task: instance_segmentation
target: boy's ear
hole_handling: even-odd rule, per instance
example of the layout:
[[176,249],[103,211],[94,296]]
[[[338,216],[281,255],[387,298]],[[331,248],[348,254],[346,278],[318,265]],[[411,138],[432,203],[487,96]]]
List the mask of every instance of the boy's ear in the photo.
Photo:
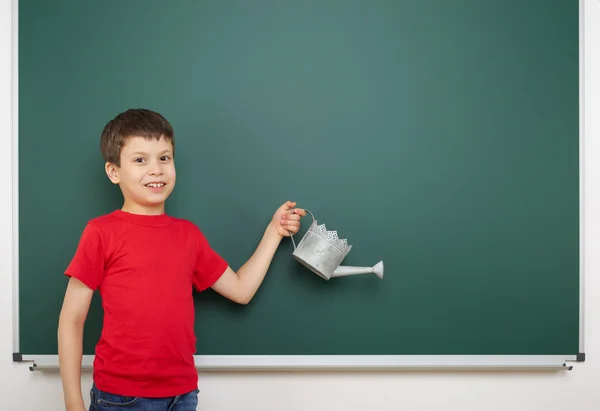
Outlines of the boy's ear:
[[108,177],[114,185],[119,183],[118,171],[118,167],[114,164],[106,161],[105,166],[105,170]]

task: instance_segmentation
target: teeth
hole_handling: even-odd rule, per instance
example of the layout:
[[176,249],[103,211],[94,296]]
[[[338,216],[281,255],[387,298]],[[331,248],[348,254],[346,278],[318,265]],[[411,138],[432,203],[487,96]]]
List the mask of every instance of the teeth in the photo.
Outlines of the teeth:
[[151,183],[147,184],[148,187],[152,187],[156,188],[164,186],[164,183]]

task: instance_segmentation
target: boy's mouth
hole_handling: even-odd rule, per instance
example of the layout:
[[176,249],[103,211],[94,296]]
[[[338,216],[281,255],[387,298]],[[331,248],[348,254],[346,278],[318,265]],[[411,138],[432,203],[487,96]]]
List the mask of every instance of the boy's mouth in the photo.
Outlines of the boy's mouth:
[[149,189],[152,192],[157,193],[161,193],[166,185],[166,183],[162,182],[152,182],[145,184],[145,187]]
[[165,184],[166,183],[158,182],[156,182],[145,184],[146,187],[155,188],[160,188],[164,186]]

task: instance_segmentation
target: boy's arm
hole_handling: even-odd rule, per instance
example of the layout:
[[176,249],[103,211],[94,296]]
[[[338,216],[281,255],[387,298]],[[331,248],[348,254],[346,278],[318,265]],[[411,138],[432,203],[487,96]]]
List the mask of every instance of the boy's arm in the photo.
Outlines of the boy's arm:
[[85,410],[81,387],[81,373],[83,329],[93,294],[93,290],[75,278],[70,278],[59,319],[58,334],[58,351],[60,371],[62,382],[65,405],[67,411],[81,411]]
[[256,250],[247,262],[238,269],[237,273],[228,267],[222,276],[212,285],[212,289],[229,299],[240,304],[246,304],[250,302],[265,277],[274,255],[281,241],[285,237],[298,232],[300,225],[300,219],[307,214],[304,209],[292,209],[297,203],[288,201],[279,208],[274,215],[272,220],[268,225]]

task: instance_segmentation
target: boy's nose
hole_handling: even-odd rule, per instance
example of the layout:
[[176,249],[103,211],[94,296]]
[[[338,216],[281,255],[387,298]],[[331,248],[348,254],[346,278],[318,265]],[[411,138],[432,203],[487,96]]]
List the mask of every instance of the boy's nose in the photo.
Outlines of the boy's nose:
[[157,164],[153,165],[151,165],[148,171],[149,175],[158,175],[162,174],[162,168]]

